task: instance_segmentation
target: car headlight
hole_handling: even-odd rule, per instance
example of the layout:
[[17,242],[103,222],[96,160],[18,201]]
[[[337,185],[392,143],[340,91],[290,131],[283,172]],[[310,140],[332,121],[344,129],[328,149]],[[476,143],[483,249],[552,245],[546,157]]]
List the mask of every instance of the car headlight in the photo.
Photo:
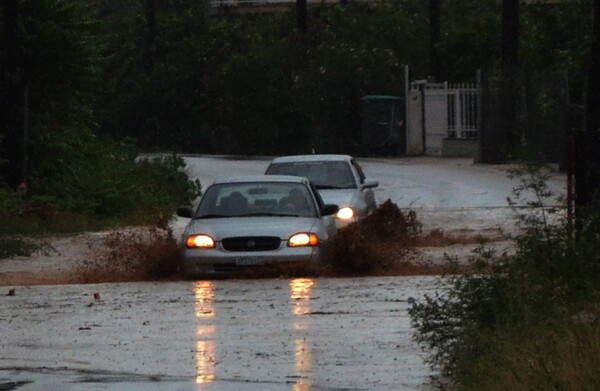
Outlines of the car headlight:
[[192,235],[187,237],[186,242],[186,246],[189,248],[215,248],[215,242],[210,236],[202,234],[197,235]]
[[336,215],[337,218],[341,219],[346,220],[350,219],[354,217],[354,210],[351,208],[346,206],[339,209],[338,213]]
[[313,233],[297,233],[293,235],[288,239],[288,247],[314,246],[318,245],[319,241],[318,236]]

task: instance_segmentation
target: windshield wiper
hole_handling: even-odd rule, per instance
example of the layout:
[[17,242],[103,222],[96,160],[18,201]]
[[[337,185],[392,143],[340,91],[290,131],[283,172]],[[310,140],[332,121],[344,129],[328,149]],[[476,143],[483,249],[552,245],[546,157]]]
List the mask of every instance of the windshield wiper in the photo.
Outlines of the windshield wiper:
[[203,219],[218,218],[233,217],[231,216],[227,216],[220,214],[205,214],[207,215],[196,216],[195,219]]
[[284,217],[298,217],[298,215],[296,214],[282,213],[260,212],[256,212],[258,213],[252,213],[243,215],[243,217],[259,217],[264,216],[269,217],[267,216]]
[[316,185],[314,186],[318,189],[340,189],[345,188],[340,186],[324,185]]

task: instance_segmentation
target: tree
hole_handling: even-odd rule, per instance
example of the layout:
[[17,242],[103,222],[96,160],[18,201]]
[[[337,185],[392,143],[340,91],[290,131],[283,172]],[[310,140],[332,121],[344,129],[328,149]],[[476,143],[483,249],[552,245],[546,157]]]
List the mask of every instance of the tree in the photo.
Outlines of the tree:
[[502,5],[502,51],[501,55],[503,71],[507,72],[511,72],[518,62],[519,38],[519,0],[503,0]]
[[519,40],[519,0],[503,0],[502,5],[502,24],[501,47],[501,66],[504,83],[502,96],[503,124],[506,134],[506,150],[511,152],[516,148],[518,143],[517,114],[517,102],[518,98],[517,77],[518,62]]
[[442,67],[440,61],[438,47],[441,41],[440,11],[441,0],[430,0],[429,12],[430,34],[430,67],[431,75],[437,80],[442,81],[443,76],[442,73]]
[[590,61],[587,85],[586,108],[586,116],[585,133],[578,140],[576,163],[576,203],[578,214],[582,215],[585,209],[600,202],[600,0],[594,0],[592,6],[593,21],[592,26],[592,39],[589,56]]
[[6,161],[2,168],[2,177],[9,187],[16,188],[23,179],[25,174],[24,139],[24,92],[22,54],[21,41],[19,33],[20,13],[19,0],[5,0],[3,6],[3,44],[1,82],[2,89],[1,104],[2,134],[3,138],[1,155]]
[[152,69],[156,61],[157,47],[157,33],[156,10],[156,0],[145,0],[145,15],[147,32],[146,35],[146,71],[149,73]]
[[302,33],[306,33],[307,29],[307,0],[296,0],[296,22],[298,30],[302,32]]

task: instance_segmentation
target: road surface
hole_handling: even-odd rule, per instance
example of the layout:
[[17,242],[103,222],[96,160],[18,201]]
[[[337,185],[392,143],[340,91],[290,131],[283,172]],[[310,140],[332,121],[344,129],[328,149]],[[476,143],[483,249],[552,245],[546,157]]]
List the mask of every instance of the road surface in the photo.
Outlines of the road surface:
[[[148,282],[140,283],[50,285],[5,285],[10,276],[69,271],[78,258],[90,256],[89,249],[100,242],[98,235],[56,239],[56,252],[0,261],[0,310],[0,390],[271,390],[275,391],[368,390],[431,390],[428,381],[432,373],[424,362],[419,348],[411,338],[410,320],[407,311],[409,298],[419,299],[433,293],[440,281],[435,277],[342,278]],[[424,230],[441,229],[450,232],[480,233],[488,230],[515,231],[515,215],[506,202],[517,182],[507,179],[505,167],[475,165],[468,159],[411,158],[407,159],[359,159],[367,176],[381,183],[375,192],[378,202],[390,199],[404,210],[413,209],[424,224]],[[191,177],[199,179],[204,188],[218,176],[263,173],[269,159],[250,158],[186,157],[187,169]],[[548,184],[558,193],[564,193],[564,175],[554,173]],[[175,232],[181,229],[186,220],[174,219],[172,223]]]

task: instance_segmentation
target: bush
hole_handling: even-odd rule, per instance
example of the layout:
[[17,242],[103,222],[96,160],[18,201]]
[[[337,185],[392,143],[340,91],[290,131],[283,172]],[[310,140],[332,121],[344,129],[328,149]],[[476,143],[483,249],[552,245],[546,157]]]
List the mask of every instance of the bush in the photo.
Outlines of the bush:
[[141,222],[155,220],[161,216],[170,216],[177,206],[196,197],[199,191],[199,184],[190,181],[185,173],[183,160],[174,156],[149,159],[137,159],[137,153],[129,143],[118,143],[108,139],[100,139],[87,130],[77,131],[47,132],[40,136],[37,144],[31,182],[30,197],[25,203],[25,210],[32,212],[46,210],[65,211],[104,221],[117,219],[124,220],[131,218]]
[[20,238],[0,236],[0,259],[15,256],[28,256],[43,246],[41,245],[37,245],[31,242],[24,240]]
[[21,199],[20,195],[6,188],[0,187],[0,215],[10,214],[15,213],[18,211]]
[[200,191],[200,183],[188,180],[183,159],[175,156],[166,156],[150,158],[140,158],[131,144],[115,142],[109,139],[100,139],[88,130],[74,131],[67,130],[59,132],[47,131],[38,135],[33,153],[32,172],[29,190],[26,194],[0,188],[0,234],[63,233],[117,226],[157,223],[164,225],[178,206],[196,198]]
[[598,340],[600,285],[600,242],[599,238],[600,210],[590,211],[575,234],[567,221],[556,219],[553,224],[547,213],[553,209],[544,207],[544,199],[551,196],[539,174],[530,169],[518,173],[528,178],[517,191],[532,190],[536,196],[532,202],[539,207],[523,218],[525,224],[522,236],[517,240],[517,252],[511,257],[497,257],[492,252],[482,249],[471,273],[443,280],[444,288],[434,297],[426,296],[423,302],[413,302],[410,312],[416,339],[431,353],[428,362],[454,383],[457,389],[472,390],[528,389],[561,390],[598,390],[599,380],[594,374],[599,365],[600,347]]

